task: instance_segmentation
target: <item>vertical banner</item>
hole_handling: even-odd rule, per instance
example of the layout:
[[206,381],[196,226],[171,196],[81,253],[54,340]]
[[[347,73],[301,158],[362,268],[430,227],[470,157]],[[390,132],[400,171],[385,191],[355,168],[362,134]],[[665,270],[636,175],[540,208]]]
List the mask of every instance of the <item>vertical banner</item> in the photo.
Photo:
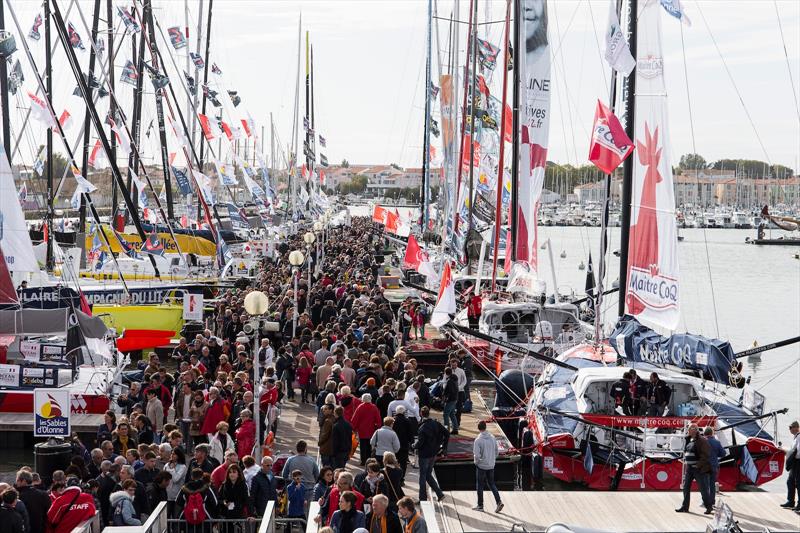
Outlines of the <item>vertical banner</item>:
[[184,321],[202,321],[203,319],[204,300],[202,294],[186,293],[185,292],[183,300],[183,317]]
[[521,0],[521,36],[525,53],[523,60],[515,62],[515,67],[519,69],[520,118],[518,175],[517,182],[519,200],[516,233],[516,259],[528,265],[533,272],[538,271],[537,236],[538,213],[544,181],[549,132],[550,104],[550,81],[551,63],[548,36],[548,18],[546,0]]
[[0,150],[0,246],[9,272],[39,272],[39,266],[37,262],[15,184],[11,168],[4,150]]
[[628,247],[628,284],[626,298],[626,311],[638,319],[672,330],[677,327],[679,320],[679,293],[676,219],[667,118],[667,97],[663,69],[663,56],[661,42],[661,11],[658,0],[647,0],[638,20],[638,32],[636,76],[635,129],[636,150],[634,156],[630,236]]
[[70,420],[71,408],[70,393],[68,389],[34,389],[34,437],[51,437],[70,438]]

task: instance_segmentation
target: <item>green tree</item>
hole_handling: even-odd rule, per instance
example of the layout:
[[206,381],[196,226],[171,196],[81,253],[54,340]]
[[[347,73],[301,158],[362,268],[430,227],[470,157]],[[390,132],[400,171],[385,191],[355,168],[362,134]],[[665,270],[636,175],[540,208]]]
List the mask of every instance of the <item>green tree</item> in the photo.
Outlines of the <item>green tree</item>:
[[[62,154],[58,152],[53,152],[53,180],[56,185],[70,166],[68,159]],[[47,179],[47,162],[45,158],[44,165],[44,171],[41,179]],[[37,153],[41,153],[46,156],[43,145],[40,145]]]
[[682,170],[688,170],[703,169],[708,168],[708,163],[704,157],[698,154],[692,153],[682,155],[679,161],[679,168]]
[[343,159],[340,166],[343,168],[349,168],[350,164],[348,160],[346,158],[344,159]]

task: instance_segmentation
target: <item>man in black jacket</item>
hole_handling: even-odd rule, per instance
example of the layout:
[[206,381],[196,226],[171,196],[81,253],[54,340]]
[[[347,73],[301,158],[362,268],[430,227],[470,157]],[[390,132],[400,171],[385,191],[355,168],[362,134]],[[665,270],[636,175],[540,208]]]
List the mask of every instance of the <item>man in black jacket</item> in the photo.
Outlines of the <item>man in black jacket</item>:
[[100,503],[101,517],[102,523],[107,525],[111,523],[111,516],[110,495],[114,492],[119,489],[117,477],[120,466],[105,459],[101,464],[101,474],[96,479],[99,485],[97,496]]
[[266,456],[261,459],[261,470],[253,477],[251,487],[251,497],[255,511],[258,516],[262,516],[269,501],[277,501],[277,481],[272,471],[273,465],[273,458]]
[[47,519],[47,515],[51,502],[46,492],[33,487],[33,477],[31,472],[27,470],[20,470],[17,474],[15,486],[18,493],[19,500],[23,502],[28,512],[30,524],[30,531],[27,533],[44,533]]
[[219,465],[217,461],[209,456],[209,449],[207,444],[202,444],[195,447],[194,456],[190,462],[188,468],[189,472],[197,468],[210,475],[213,471]]
[[657,373],[653,372],[650,377],[650,382],[647,388],[647,397],[648,407],[647,416],[664,416],[671,396],[671,391],[668,385],[660,379]]
[[429,408],[424,407],[419,411],[422,419],[418,429],[418,438],[416,446],[419,463],[419,501],[427,501],[427,485],[429,485],[437,495],[439,501],[442,501],[445,496],[432,474],[434,464],[437,456],[446,453],[447,446],[449,439],[449,433],[445,427],[436,420],[429,417]]
[[22,516],[15,508],[18,501],[16,489],[7,489],[2,495],[0,502],[0,524],[2,524],[2,531],[5,533],[26,533],[25,528],[24,520]]
[[396,454],[396,457],[403,471],[403,476],[405,476],[406,471],[409,460],[409,454],[412,444],[417,432],[416,422],[409,419],[406,415],[406,410],[404,406],[400,405],[395,410],[394,423],[392,428],[397,435],[400,444],[400,448]]
[[206,517],[211,518],[217,517],[218,505],[218,501],[216,496],[209,484],[204,481],[204,472],[197,468],[191,471],[191,480],[184,485],[177,497],[176,502],[176,506],[181,510],[179,518],[185,519],[184,512],[187,502],[190,496],[195,493],[200,493],[203,498],[203,503]]
[[369,532],[378,531],[389,533],[403,533],[403,528],[397,515],[392,512],[388,509],[389,500],[385,494],[379,494],[372,497],[372,511],[366,515],[365,527]]
[[631,405],[632,401],[630,396],[629,381],[630,377],[628,372],[625,372],[621,378],[611,386],[609,393],[614,402],[613,408],[615,412],[620,408],[625,415],[631,415]]
[[344,468],[350,455],[352,448],[352,426],[343,418],[343,407],[337,406],[334,411],[335,420],[334,421],[332,435],[333,442],[334,468]]

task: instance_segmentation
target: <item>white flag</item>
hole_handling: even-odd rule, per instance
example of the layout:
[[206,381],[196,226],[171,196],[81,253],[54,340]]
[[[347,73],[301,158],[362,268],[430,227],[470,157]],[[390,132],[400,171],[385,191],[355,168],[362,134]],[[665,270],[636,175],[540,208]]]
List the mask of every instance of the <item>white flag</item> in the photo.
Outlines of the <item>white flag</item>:
[[609,9],[608,26],[606,33],[606,43],[605,58],[609,65],[615,70],[626,76],[631,73],[636,64],[635,60],[631,53],[623,32],[620,26],[616,10],[616,0],[611,0]]
[[450,263],[446,261],[442,273],[437,302],[431,317],[431,325],[438,328],[446,324],[451,321],[451,316],[457,312],[454,285],[452,278]]
[[56,125],[57,123],[46,102],[29,91],[28,94],[31,100],[31,114],[35,120],[41,122],[50,128],[56,129]]

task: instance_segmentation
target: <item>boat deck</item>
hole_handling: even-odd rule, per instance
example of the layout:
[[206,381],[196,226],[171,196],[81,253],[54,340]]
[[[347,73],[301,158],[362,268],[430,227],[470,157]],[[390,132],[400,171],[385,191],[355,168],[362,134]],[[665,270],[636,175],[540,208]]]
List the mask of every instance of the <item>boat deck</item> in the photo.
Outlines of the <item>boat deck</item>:
[[[674,511],[681,503],[681,494],[676,492],[598,492],[576,491],[520,492],[500,492],[505,507],[499,515],[494,513],[494,502],[490,491],[484,493],[486,513],[472,510],[477,500],[474,491],[449,491],[443,503],[435,503],[437,520],[441,533],[462,533],[500,531],[511,531],[515,524],[521,525],[528,532],[544,531],[552,524],[559,523],[602,531],[673,532],[704,532],[711,519],[703,513],[698,492],[692,494],[691,512],[680,514]],[[743,531],[762,531],[766,528],[773,532],[784,531],[800,531],[800,515],[778,506],[785,500],[779,493],[754,492],[719,493],[716,502],[728,504]]]

